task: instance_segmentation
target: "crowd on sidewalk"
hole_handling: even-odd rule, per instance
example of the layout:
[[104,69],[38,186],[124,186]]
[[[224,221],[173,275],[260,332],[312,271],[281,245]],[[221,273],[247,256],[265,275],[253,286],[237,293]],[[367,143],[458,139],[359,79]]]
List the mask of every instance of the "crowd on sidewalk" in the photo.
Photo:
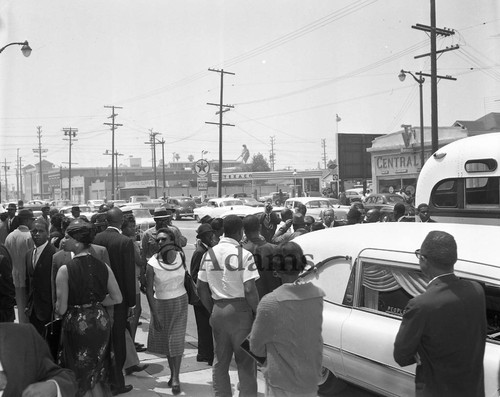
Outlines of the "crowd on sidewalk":
[[[133,386],[125,384],[125,376],[145,370],[148,364],[140,362],[137,352],[145,351],[166,357],[171,377],[167,383],[174,395],[181,394],[181,366],[184,352],[189,304],[193,305],[198,335],[196,360],[212,366],[212,393],[216,396],[232,396],[229,368],[233,357],[237,365],[239,396],[257,396],[257,365],[261,366],[265,381],[265,396],[316,396],[321,373],[323,344],[321,336],[324,292],[312,283],[305,283],[297,276],[311,266],[294,238],[323,228],[336,227],[333,210],[326,211],[320,224],[306,214],[305,207],[283,210],[279,219],[269,203],[261,216],[249,215],[242,219],[234,214],[221,219],[203,218],[197,230],[194,253],[188,266],[184,252],[187,240],[173,223],[171,213],[163,208],[156,209],[154,215],[155,225],[137,239],[135,220],[132,214],[104,206],[89,221],[75,209],[72,220],[55,215],[34,219],[31,210],[20,209],[15,219],[17,227],[7,233],[5,244],[0,244],[0,383],[5,397],[21,395],[23,390],[29,390],[28,395],[66,396],[109,396],[130,392]],[[440,236],[421,248],[427,252],[419,256],[428,264],[421,269],[437,278],[444,274],[433,259],[431,245],[457,252],[449,236]],[[141,293],[145,293],[151,314],[146,346],[134,342],[141,313]],[[407,337],[402,325],[395,354],[404,366],[411,362],[405,349],[399,341]],[[362,222],[361,210],[353,205],[349,224]],[[19,353],[6,360],[11,341],[23,345]],[[27,373],[20,378],[12,368],[25,365]],[[14,323],[14,305],[18,305],[18,324]]]

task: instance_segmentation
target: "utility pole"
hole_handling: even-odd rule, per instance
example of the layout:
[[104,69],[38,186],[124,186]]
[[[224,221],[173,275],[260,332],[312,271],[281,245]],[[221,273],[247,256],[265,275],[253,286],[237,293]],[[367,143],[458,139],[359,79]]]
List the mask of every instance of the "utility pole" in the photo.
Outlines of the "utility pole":
[[108,125],[111,126],[112,136],[112,151],[111,149],[112,157],[112,162],[111,160],[112,168],[111,173],[112,178],[111,185],[111,199],[114,200],[115,198],[114,177],[115,171],[114,158],[115,148],[114,144],[115,136],[115,129],[116,129],[123,124],[119,124],[115,123],[115,118],[118,114],[115,113],[115,109],[122,109],[122,107],[119,107],[111,105],[112,106],[103,106],[106,108],[111,108],[112,110],[112,114],[108,118],[112,118],[112,123],[104,123],[104,125]]
[[157,174],[156,153],[156,136],[160,133],[158,132],[153,132],[153,128],[149,129],[150,132],[149,137],[149,141],[147,142],[143,142],[146,144],[150,144],[152,149],[153,159],[152,157],[152,162],[154,174],[154,184],[155,198],[158,198],[157,191]]
[[166,142],[165,141],[163,137],[162,140],[157,140],[157,143],[160,143],[162,146],[162,169],[163,187],[163,196],[165,196],[166,181],[165,170],[165,156],[164,147]]
[[76,132],[78,132],[78,129],[69,127],[70,128],[63,128],[64,136],[68,136],[70,138],[62,140],[69,140],[69,163],[68,184],[68,191],[69,189],[68,198],[72,202],[71,181],[72,162],[71,157],[73,140],[76,136]]
[[4,161],[4,165],[2,166],[4,170],[5,184],[5,188],[6,202],[8,202],[8,187],[7,172],[10,168],[11,167],[7,166],[7,162],[5,158]]
[[275,136],[272,136],[270,137],[271,143],[270,160],[272,172],[273,171],[275,170],[275,154],[274,150],[275,140]]
[[20,172],[19,165],[19,148],[17,148],[16,168],[16,185],[17,187],[16,192],[16,196],[18,200],[20,199],[19,188],[19,176]]
[[431,60],[431,74],[417,73],[421,76],[426,76],[431,78],[431,127],[432,153],[435,153],[438,149],[439,142],[438,131],[438,112],[437,89],[437,85],[438,79],[457,80],[457,79],[450,76],[437,76],[437,54],[458,49],[460,45],[453,45],[442,50],[436,50],[436,39],[437,35],[447,37],[455,34],[454,29],[444,28],[444,29],[436,27],[436,21],[435,0],[430,0],[430,18],[431,24],[430,26],[419,24],[418,23],[411,28],[423,31],[430,34],[430,53],[415,56],[414,58],[417,59],[423,57],[430,56]]
[[119,171],[118,164],[118,157],[125,155],[122,153],[118,153],[118,151],[115,151],[114,155],[116,164],[115,170],[116,174],[116,192],[119,188],[119,174],[118,169]]
[[321,142],[322,147],[323,149],[323,153],[322,158],[324,165],[324,169],[326,169],[327,168],[326,163],[327,156],[326,155],[326,139],[322,139]]
[[19,176],[20,194],[20,199],[23,200],[24,200],[23,191],[22,174],[22,158],[23,157],[19,156],[19,163],[18,167],[19,171]]
[[37,126],[38,144],[38,148],[36,149],[32,149],[35,154],[38,154],[39,162],[39,182],[40,196],[40,200],[43,200],[43,183],[42,162],[42,153],[46,153],[49,149],[42,149],[41,138],[42,138],[41,131],[41,126]]
[[225,74],[235,75],[235,73],[224,71],[223,69],[219,70],[209,68],[208,70],[219,73],[221,78],[220,83],[220,100],[219,104],[211,103],[207,103],[208,105],[217,106],[219,107],[219,111],[215,114],[219,115],[219,123],[211,122],[205,122],[208,124],[214,124],[219,125],[219,160],[218,183],[218,197],[222,197],[222,138],[223,126],[235,126],[231,124],[223,124],[223,113],[230,110],[230,109],[235,107],[231,105],[223,105],[223,78]]

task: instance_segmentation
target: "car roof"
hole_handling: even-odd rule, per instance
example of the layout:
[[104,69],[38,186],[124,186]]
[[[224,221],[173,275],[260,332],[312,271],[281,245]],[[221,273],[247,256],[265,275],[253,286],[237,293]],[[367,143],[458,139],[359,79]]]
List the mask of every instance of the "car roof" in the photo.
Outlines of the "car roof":
[[305,204],[311,201],[316,201],[321,200],[319,201],[324,201],[331,202],[325,197],[294,197],[286,200],[286,202],[297,201]]
[[207,201],[211,201],[216,202],[218,203],[228,201],[238,201],[242,203],[243,203],[239,198],[227,197],[225,198],[212,198]]
[[349,255],[354,259],[358,257],[363,250],[382,250],[412,253],[421,246],[422,242],[430,231],[439,230],[447,232],[454,236],[458,249],[458,256],[460,260],[484,263],[490,264],[500,269],[500,263],[497,252],[493,247],[500,241],[500,227],[487,225],[454,224],[450,223],[392,222],[361,224],[337,227],[313,232],[298,237],[293,240],[301,245],[305,254],[314,253],[314,259],[315,263],[336,255]]

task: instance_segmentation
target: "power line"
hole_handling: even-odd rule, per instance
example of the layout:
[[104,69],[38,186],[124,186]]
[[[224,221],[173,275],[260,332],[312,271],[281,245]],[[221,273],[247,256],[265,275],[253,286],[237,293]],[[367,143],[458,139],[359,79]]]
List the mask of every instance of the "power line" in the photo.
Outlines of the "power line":
[[219,123],[211,122],[204,122],[207,124],[215,124],[219,126],[219,159],[218,182],[218,197],[222,197],[222,142],[222,138],[223,126],[234,126],[233,124],[223,123],[223,113],[235,107],[232,105],[223,105],[223,92],[224,84],[223,82],[224,74],[235,75],[235,73],[222,70],[224,69],[218,70],[209,68],[208,70],[213,72],[220,73],[220,100],[219,104],[211,103],[207,103],[208,105],[217,106],[219,107],[219,111],[215,114],[219,115]]
[[115,187],[114,189],[115,183],[115,167],[114,163],[115,149],[115,131],[118,127],[124,125],[115,123],[115,118],[118,114],[115,113],[115,109],[122,109],[124,108],[112,105],[108,106],[106,105],[103,107],[107,108],[111,108],[112,110],[112,114],[108,118],[112,118],[112,123],[104,123],[104,125],[108,125],[111,126],[112,136],[112,170],[111,195],[112,200],[116,199],[115,198]]

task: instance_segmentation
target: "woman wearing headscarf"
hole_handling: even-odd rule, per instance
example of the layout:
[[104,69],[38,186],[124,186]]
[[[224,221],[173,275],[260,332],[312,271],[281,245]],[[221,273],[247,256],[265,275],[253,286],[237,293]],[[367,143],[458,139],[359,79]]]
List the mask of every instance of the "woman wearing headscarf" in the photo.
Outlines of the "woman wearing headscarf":
[[110,318],[104,306],[119,304],[122,300],[122,296],[114,275],[109,266],[90,254],[89,249],[94,236],[92,225],[80,219],[72,222],[66,229],[64,249],[75,254],[70,262],[59,269],[56,278],[56,288],[57,294],[56,311],[63,316],[61,346],[58,358],[61,366],[74,371],[78,382],[78,397],[85,396],[110,396],[111,392],[109,388],[110,354],[110,344],[111,325]]
[[185,258],[181,248],[177,246],[174,232],[168,228],[162,228],[157,231],[156,239],[159,249],[157,253],[149,259],[146,274],[146,294],[150,308],[151,316],[147,346],[148,351],[159,354],[165,354],[168,360],[171,376],[168,385],[172,387],[172,392],[175,396],[181,392],[179,377],[181,362],[184,348],[188,309],[188,297],[184,286],[185,268]]

